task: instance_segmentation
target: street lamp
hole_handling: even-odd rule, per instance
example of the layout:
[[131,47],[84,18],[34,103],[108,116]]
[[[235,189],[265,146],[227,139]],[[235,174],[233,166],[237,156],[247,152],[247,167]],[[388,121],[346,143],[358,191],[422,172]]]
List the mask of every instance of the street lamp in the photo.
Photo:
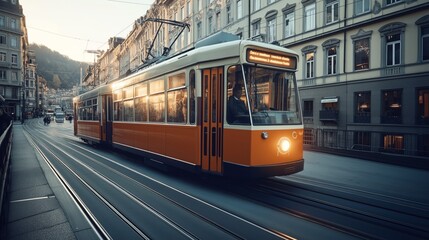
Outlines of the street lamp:
[[92,72],[93,74],[93,82],[94,86],[98,85],[96,83],[96,56],[98,57],[104,52],[101,50],[86,50],[87,54],[88,53],[94,54],[94,60]]

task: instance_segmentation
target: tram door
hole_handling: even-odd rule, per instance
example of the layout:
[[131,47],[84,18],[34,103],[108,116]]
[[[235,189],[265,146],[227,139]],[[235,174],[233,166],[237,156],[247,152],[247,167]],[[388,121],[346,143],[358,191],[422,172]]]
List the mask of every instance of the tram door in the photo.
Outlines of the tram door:
[[202,170],[220,174],[222,171],[223,122],[223,71],[222,67],[203,69],[202,94],[202,161]]
[[102,138],[109,146],[112,142],[112,106],[113,104],[111,95],[105,95],[103,96],[102,105],[102,133]]

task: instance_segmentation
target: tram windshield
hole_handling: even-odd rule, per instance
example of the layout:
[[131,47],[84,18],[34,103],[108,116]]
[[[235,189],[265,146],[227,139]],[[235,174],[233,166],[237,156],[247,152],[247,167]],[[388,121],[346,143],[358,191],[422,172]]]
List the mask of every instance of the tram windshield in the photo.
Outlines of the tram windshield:
[[227,123],[237,125],[249,125],[253,122],[253,125],[289,125],[302,123],[299,104],[296,82],[294,72],[258,67],[243,65],[231,66],[228,70],[228,79],[227,92],[228,96],[227,111]]

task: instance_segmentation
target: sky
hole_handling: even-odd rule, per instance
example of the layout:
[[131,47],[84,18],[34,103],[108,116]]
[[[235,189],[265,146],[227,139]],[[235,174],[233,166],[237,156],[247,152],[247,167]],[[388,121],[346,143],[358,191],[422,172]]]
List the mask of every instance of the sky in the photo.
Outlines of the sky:
[[119,37],[126,38],[132,29],[135,20],[142,16],[144,16],[154,0],[43,0],[20,0],[19,2],[22,7],[25,16],[29,42],[47,46],[50,49],[77,61],[92,63],[96,54],[86,52],[93,50],[106,50],[108,47],[108,40],[112,37]]

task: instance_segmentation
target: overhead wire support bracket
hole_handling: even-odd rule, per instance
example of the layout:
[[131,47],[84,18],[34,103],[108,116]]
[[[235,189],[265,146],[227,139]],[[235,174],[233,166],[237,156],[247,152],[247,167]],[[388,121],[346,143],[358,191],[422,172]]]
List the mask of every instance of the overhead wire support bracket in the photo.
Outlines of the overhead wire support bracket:
[[[190,29],[190,24],[183,22],[172,20],[156,18],[149,18],[145,19],[141,19],[140,24],[144,24],[146,22],[150,22],[161,23],[159,26],[150,46],[147,51],[147,53],[145,57],[145,62],[142,67],[146,66],[158,61],[159,60],[163,57],[164,57],[168,56],[170,52],[173,45],[185,29],[186,28]],[[175,26],[180,28],[179,32],[176,35],[168,47],[164,47],[162,54],[159,56],[155,56],[152,54],[152,50],[154,46],[155,42],[155,41],[158,37],[159,33],[162,28],[163,24],[167,24]],[[150,59],[148,58],[153,57]]]

